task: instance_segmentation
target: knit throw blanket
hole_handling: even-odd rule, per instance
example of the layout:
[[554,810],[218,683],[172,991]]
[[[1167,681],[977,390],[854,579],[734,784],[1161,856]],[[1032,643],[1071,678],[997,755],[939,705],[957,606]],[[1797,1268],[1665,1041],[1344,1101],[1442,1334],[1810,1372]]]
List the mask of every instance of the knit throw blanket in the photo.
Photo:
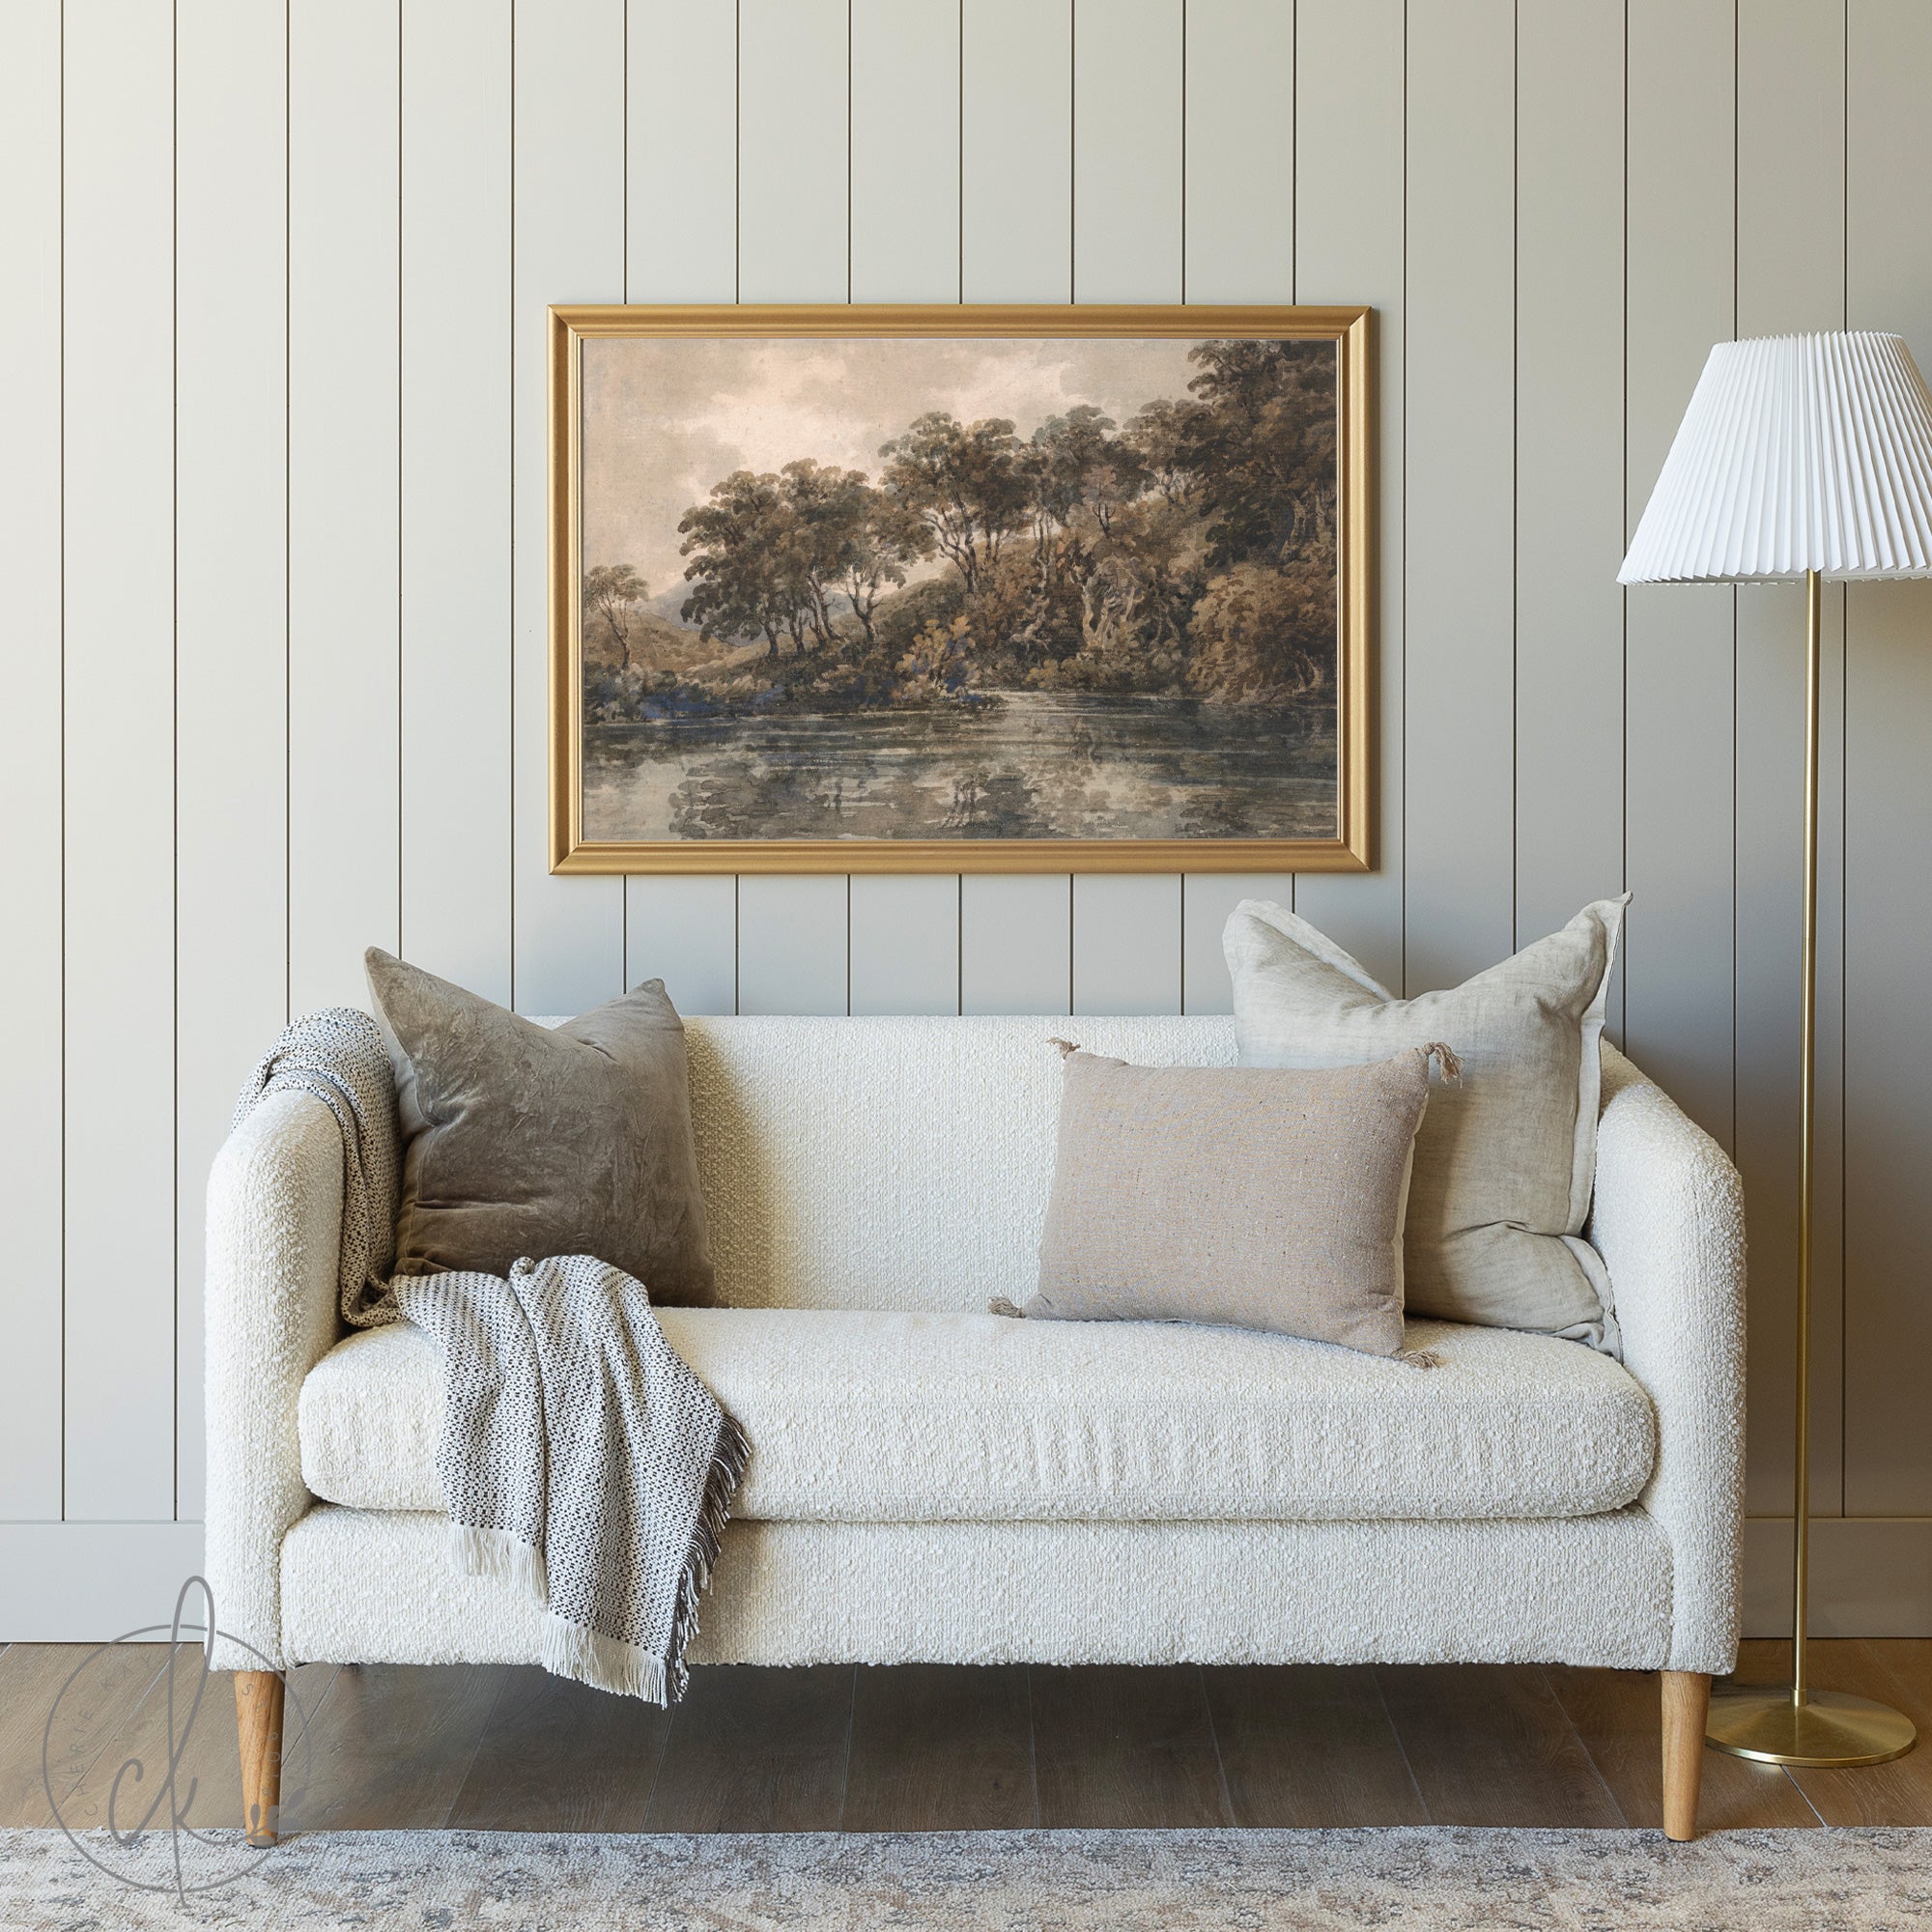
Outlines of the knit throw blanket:
[[735,1423],[663,1337],[644,1286],[622,1270],[583,1255],[517,1260],[508,1278],[468,1271],[390,1279],[400,1174],[392,1069],[377,1026],[356,1009],[329,1009],[292,1025],[256,1067],[236,1104],[235,1125],[269,1093],[304,1092],[327,1106],[341,1130],[344,1181],[339,1288],[342,1318],[357,1328],[407,1319],[440,1345],[445,1410],[437,1461],[450,1517],[453,1557],[465,1572],[506,1580],[546,1605],[541,1662],[554,1673],[663,1704],[682,1696],[688,1677],[684,1657],[750,1448]]

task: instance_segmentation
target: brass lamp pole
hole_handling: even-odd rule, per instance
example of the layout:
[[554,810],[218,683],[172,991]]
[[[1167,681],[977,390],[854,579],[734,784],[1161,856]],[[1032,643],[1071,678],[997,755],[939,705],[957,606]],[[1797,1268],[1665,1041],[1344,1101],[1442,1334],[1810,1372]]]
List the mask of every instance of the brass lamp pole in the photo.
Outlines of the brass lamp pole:
[[1859,331],[1724,343],[1713,349],[1619,575],[1620,582],[1776,581],[1804,577],[1807,607],[1806,698],[1801,1013],[1801,1144],[1797,1282],[1792,1681],[1788,1686],[1714,1688],[1707,1725],[1707,1743],[1734,1755],[1778,1763],[1843,1769],[1886,1762],[1913,1748],[1917,1731],[1906,1716],[1875,1700],[1812,1689],[1807,1680],[1811,1272],[1814,1156],[1818,801],[1823,580],[1932,576],[1932,398],[1900,337]]
[[1912,1749],[1917,1729],[1905,1715],[1873,1699],[1809,1688],[1806,1667],[1808,1601],[1811,1272],[1815,1127],[1815,1045],[1819,737],[1823,577],[1816,568],[1805,572],[1807,613],[1806,704],[1801,1033],[1801,1143],[1797,1271],[1797,1328],[1795,1401],[1793,1673],[1790,1687],[1727,1686],[1714,1689],[1707,1725],[1707,1743],[1731,1754],[1769,1762],[1849,1769],[1887,1762]]

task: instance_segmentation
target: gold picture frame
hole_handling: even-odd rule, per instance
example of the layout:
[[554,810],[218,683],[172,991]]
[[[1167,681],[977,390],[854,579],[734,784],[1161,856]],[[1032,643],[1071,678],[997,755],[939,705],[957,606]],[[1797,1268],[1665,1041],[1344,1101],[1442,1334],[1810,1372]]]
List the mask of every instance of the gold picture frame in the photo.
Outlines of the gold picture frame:
[[[1374,865],[1372,309],[1361,307],[1065,305],[749,305],[555,306],[549,310],[550,473],[551,870],[563,873],[1095,871],[1366,871]],[[1335,468],[1331,544],[1337,621],[1333,677],[1335,803],[1333,834],[1312,837],[704,837],[642,838],[597,836],[585,825],[584,350],[611,338],[708,338],[729,343],[791,337],[872,340],[921,336],[958,341],[974,338],[1174,338],[1203,344],[1240,339],[1332,342],[1335,355]]]

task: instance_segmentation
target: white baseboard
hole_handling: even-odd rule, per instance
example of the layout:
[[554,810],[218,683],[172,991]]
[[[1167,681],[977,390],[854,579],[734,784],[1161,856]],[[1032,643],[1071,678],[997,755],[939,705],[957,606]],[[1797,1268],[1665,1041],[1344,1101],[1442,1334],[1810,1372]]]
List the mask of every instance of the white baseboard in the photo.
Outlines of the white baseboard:
[[101,1642],[147,1625],[169,1625],[182,1583],[202,1570],[204,1530],[200,1522],[0,1522],[0,1642]]
[[[138,1627],[169,1620],[181,1583],[202,1566],[202,1529],[199,1523],[0,1523],[0,1641],[102,1641]],[[1819,1636],[1932,1637],[1932,1518],[1820,1519],[1812,1526],[1812,1632]],[[1790,1520],[1753,1517],[1746,1523],[1744,1630],[1748,1636],[1783,1635],[1790,1626]]]
[[[1815,1518],[1810,1534],[1810,1633],[1816,1636],[1932,1638],[1932,1518]],[[1751,1638],[1789,1635],[1792,1599],[1792,1525],[1790,1518],[1747,1518],[1744,1537],[1744,1634]]]

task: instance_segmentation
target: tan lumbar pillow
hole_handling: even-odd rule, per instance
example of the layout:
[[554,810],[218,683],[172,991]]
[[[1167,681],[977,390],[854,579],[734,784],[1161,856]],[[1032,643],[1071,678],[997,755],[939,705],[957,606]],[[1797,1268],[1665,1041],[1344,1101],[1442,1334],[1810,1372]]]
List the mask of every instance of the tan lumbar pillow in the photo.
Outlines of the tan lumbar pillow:
[[1037,1292],[1020,1313],[1035,1319],[1183,1321],[1250,1327],[1392,1355],[1403,1349],[1403,1222],[1412,1150],[1430,1095],[1429,1052],[1417,1048],[1370,1065],[1308,1070],[1142,1066],[1075,1050],[1065,1062],[1055,1169],[1041,1244]]
[[1581,1237],[1593,1188],[1605,1002],[1626,896],[1592,903],[1561,929],[1454,989],[1399,1001],[1320,930],[1275,903],[1244,900],[1225,927],[1240,1063],[1255,1067],[1325,1065],[1380,1059],[1399,1047],[1446,1038],[1463,1061],[1463,1079],[1438,1095],[1418,1134],[1406,1240],[1406,1303],[1410,1314],[1556,1334],[1615,1350],[1617,1339],[1609,1283],[1600,1258]]

